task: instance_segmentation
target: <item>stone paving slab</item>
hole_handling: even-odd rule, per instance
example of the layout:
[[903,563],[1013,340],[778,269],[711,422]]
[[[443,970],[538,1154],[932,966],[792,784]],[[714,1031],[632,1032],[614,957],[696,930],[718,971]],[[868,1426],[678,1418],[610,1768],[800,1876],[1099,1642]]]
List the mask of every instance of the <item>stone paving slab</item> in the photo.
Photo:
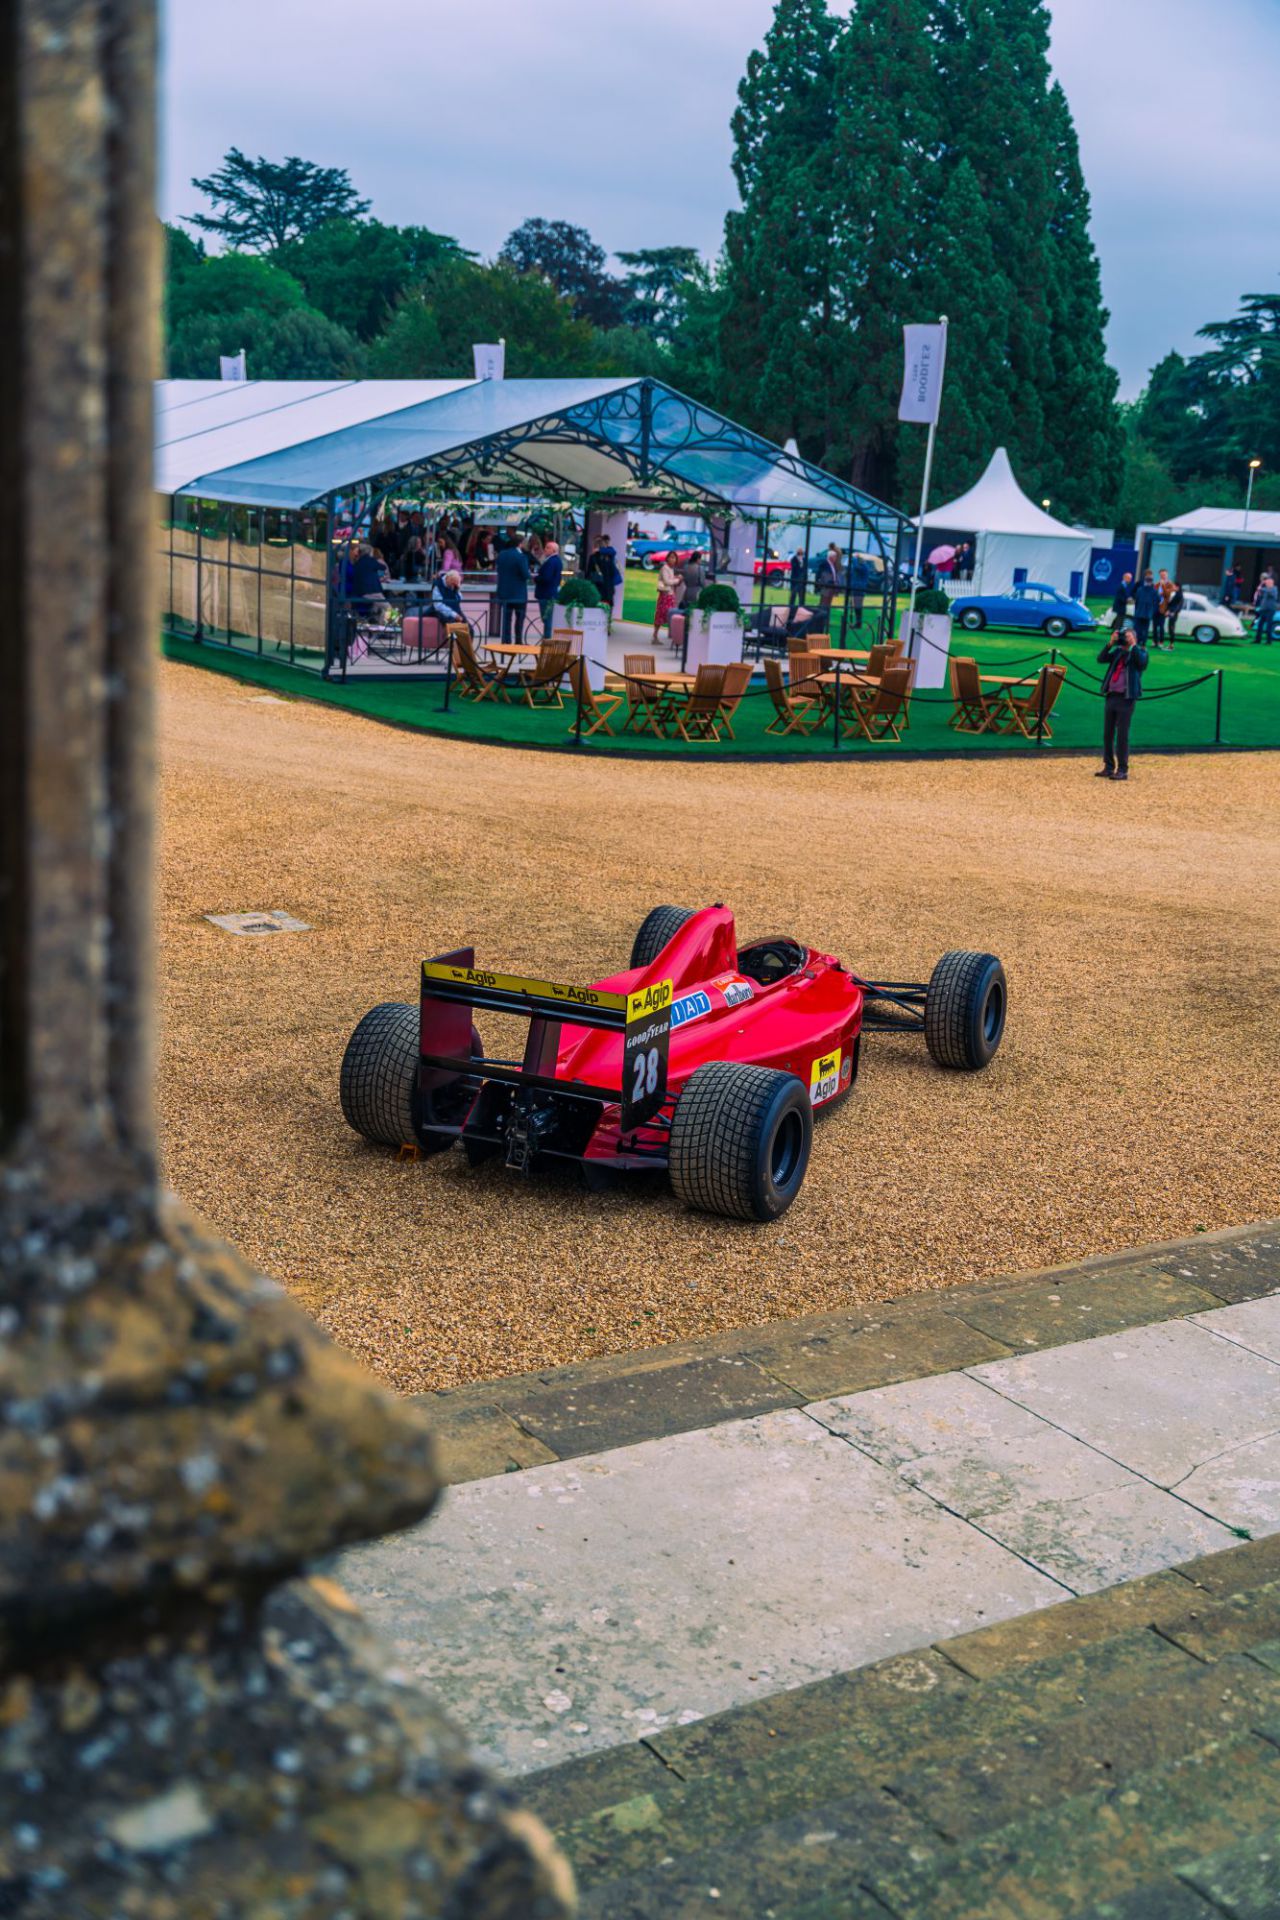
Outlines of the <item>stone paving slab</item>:
[[1218,1335],[1276,1363],[1280,1363],[1280,1293],[1242,1304],[1210,1310],[1193,1316],[1194,1323],[1205,1326]]
[[1230,1529],[1133,1474],[1125,1466],[1044,1421],[967,1374],[951,1374],[813,1405],[808,1413],[962,1517],[980,1522],[982,1530],[1076,1593],[1094,1591],[1230,1544]]
[[1280,1367],[1212,1333],[1209,1316],[1142,1328],[975,1369],[972,1377],[1161,1486],[1172,1487],[1209,1459],[1280,1429]]
[[520,1426],[562,1460],[672,1434],[710,1427],[731,1417],[743,1417],[800,1404],[800,1395],[744,1357],[718,1356],[691,1360],[674,1366],[582,1382],[566,1390],[558,1383],[528,1388],[518,1408]]
[[1057,1585],[798,1412],[786,1411],[451,1489],[428,1524],[344,1555],[338,1574],[374,1622],[464,1722],[473,1747],[510,1771],[522,1771],[886,1656],[1062,1597]]
[[1221,1850],[1180,1870],[1180,1879],[1186,1887],[1200,1891],[1212,1903],[1213,1911],[1232,1920],[1275,1920],[1280,1913],[1280,1821],[1265,1832],[1249,1840]]
[[959,1289],[947,1299],[951,1312],[1015,1350],[1053,1346],[1220,1307],[1221,1297],[1150,1261],[1096,1273],[1060,1275],[992,1287]]

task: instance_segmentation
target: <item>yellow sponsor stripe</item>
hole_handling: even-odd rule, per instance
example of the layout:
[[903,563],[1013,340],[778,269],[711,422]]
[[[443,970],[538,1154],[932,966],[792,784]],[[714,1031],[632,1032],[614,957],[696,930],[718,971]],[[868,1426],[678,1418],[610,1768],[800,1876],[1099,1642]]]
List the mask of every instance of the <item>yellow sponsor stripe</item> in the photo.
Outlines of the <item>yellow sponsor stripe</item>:
[[673,980],[667,979],[634,991],[627,996],[627,1026],[670,1010],[673,1000]]
[[613,1011],[626,1011],[627,996],[596,989],[501,973],[449,963],[423,962],[422,967],[423,984],[433,980],[475,989],[491,989],[561,1002],[568,1006],[575,1005]]

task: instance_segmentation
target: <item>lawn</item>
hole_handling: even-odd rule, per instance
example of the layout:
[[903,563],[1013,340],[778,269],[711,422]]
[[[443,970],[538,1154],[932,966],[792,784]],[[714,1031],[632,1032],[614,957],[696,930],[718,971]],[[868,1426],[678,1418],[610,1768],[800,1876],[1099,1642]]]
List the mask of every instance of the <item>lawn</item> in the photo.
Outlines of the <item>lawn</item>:
[[[1145,682],[1146,696],[1135,717],[1133,749],[1210,747],[1216,740],[1221,672],[1221,744],[1236,747],[1280,746],[1280,649],[1254,649],[1248,642],[1207,647],[1181,641],[1173,654],[1152,654]],[[165,651],[173,659],[237,675],[276,692],[317,699],[374,718],[449,736],[533,747],[565,747],[571,739],[573,712],[459,701],[455,694],[445,711],[442,686],[432,683],[331,684],[282,663],[166,635]],[[580,749],[663,755],[809,757],[837,750],[828,728],[809,739],[770,735],[773,709],[761,683],[742,703],[735,721],[736,742],[697,746],[636,734],[598,735]],[[1058,643],[1057,656],[1068,664],[1068,678],[1051,719],[1053,748],[1093,749],[1101,728],[1099,633]],[[1036,745],[999,735],[958,736],[947,724],[953,710],[946,690],[916,694],[901,749],[844,738],[840,753],[1036,752]],[[1049,643],[1039,634],[987,632],[954,636],[953,651],[975,654],[983,671],[1033,673],[1049,655]],[[654,577],[633,569],[626,580],[625,618],[650,620],[657,587]]]

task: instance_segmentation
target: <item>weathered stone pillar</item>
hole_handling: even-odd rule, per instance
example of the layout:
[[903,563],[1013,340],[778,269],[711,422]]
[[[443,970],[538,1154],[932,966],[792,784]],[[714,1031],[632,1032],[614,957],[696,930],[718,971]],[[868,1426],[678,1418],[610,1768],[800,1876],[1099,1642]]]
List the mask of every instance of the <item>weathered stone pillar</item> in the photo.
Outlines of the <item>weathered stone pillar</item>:
[[0,11],[0,477],[8,557],[0,578],[0,1661],[0,1912],[33,1920],[488,1916],[562,1916],[573,1905],[567,1872],[537,1823],[470,1766],[456,1734],[367,1640],[350,1600],[306,1567],[329,1548],[420,1519],[439,1491],[422,1417],[370,1380],[278,1292],[161,1196],[157,1187],[151,1105],[152,532],[150,411],[155,313],[154,0],[9,0]]

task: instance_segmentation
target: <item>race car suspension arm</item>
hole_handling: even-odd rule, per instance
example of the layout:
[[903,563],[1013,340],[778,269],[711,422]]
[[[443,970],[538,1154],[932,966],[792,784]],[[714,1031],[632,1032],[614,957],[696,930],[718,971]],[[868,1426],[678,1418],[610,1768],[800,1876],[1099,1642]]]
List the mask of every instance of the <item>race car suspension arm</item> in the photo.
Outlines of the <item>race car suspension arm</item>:
[[927,986],[917,983],[869,982],[852,976],[863,989],[865,998],[861,1030],[865,1032],[923,1031]]

